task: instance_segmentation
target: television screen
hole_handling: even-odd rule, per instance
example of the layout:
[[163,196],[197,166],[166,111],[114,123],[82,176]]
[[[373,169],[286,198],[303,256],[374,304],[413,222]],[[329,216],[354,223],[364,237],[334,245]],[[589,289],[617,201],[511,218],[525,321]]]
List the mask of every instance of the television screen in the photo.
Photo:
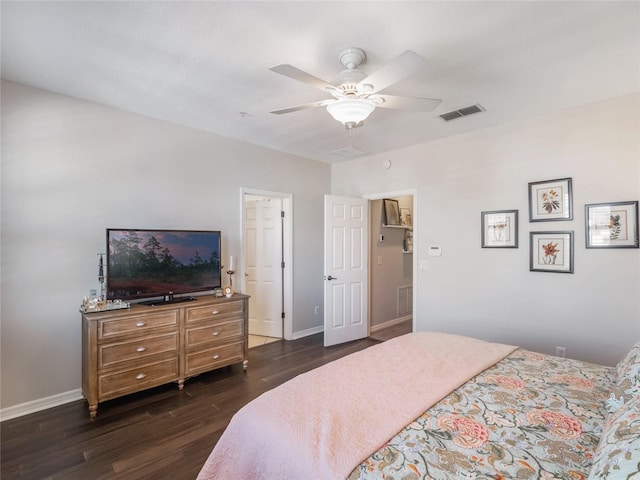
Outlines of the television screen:
[[131,300],[164,296],[172,294],[186,294],[216,289],[221,287],[221,235],[219,231],[154,230],[138,229],[107,229],[107,299]]

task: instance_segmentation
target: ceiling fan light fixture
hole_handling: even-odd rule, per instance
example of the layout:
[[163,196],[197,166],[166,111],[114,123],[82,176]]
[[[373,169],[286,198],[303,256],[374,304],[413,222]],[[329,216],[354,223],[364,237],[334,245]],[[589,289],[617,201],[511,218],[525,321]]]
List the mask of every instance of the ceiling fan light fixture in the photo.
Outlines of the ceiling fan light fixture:
[[357,98],[353,99],[341,99],[331,103],[326,107],[328,112],[331,114],[334,119],[346,125],[350,124],[353,125],[363,121],[374,111],[376,104],[370,100]]

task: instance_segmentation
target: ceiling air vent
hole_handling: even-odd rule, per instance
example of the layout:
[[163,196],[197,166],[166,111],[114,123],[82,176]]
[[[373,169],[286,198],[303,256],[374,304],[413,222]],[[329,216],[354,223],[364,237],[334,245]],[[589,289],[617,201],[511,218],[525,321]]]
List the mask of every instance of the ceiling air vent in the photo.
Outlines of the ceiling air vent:
[[462,108],[449,112],[439,115],[444,121],[449,121],[466,116],[485,111],[483,107],[477,104]]
[[363,155],[367,155],[369,153],[364,151],[360,150],[352,146],[351,146],[338,150],[333,151],[332,154],[346,159],[352,159]]

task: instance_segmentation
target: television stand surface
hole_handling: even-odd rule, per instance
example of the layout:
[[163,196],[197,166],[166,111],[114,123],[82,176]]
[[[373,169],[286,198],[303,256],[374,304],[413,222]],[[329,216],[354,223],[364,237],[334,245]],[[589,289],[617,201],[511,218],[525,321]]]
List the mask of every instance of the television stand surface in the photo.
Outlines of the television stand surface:
[[185,296],[183,297],[175,297],[167,300],[163,299],[150,300],[146,301],[139,302],[140,305],[153,306],[165,305],[195,301],[197,298],[190,296]]

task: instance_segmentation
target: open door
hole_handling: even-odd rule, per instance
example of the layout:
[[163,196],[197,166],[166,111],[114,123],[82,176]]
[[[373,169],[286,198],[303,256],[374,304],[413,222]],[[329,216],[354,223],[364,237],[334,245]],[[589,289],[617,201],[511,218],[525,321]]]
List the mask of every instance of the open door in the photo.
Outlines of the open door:
[[245,285],[246,293],[250,295],[249,306],[249,333],[255,335],[283,338],[283,278],[282,209],[282,199],[275,197],[262,197],[245,195],[244,203],[245,213],[244,251],[245,259]]
[[368,333],[368,213],[368,200],[363,199],[325,195],[324,216],[324,345],[329,346],[366,337]]

